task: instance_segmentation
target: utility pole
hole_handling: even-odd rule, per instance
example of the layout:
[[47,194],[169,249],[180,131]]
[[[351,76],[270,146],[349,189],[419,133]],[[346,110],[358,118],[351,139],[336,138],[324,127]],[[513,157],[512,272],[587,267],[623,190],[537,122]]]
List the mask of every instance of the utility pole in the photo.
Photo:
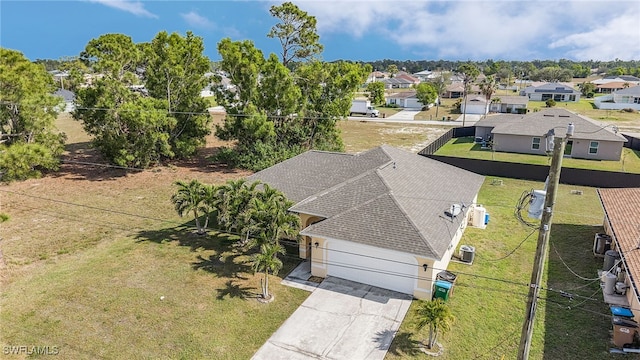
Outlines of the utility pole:
[[553,139],[554,135],[554,129],[550,130],[546,137],[552,137],[553,147],[553,155],[549,171],[549,181],[546,193],[543,212],[540,227],[533,269],[529,286],[527,306],[523,325],[517,359],[520,360],[525,360],[529,358],[529,353],[532,336],[537,303],[544,266],[546,251],[550,233],[554,206],[558,188],[566,139],[573,135],[574,129],[574,124],[569,124],[567,131],[566,138],[562,139]]

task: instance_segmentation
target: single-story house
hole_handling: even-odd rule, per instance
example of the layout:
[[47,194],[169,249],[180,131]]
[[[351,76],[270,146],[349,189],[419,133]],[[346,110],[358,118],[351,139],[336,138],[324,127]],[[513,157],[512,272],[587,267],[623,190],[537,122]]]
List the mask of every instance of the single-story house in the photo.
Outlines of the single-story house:
[[404,92],[395,93],[387,96],[385,100],[387,105],[397,105],[403,108],[422,108],[424,105],[418,101],[415,91],[408,91]]
[[381,80],[382,81],[386,89],[401,88],[409,88],[413,86],[415,84],[411,81],[403,78],[399,78],[395,77],[394,78],[390,78]]
[[72,91],[63,89],[59,89],[53,93],[55,96],[62,97],[64,100],[64,105],[60,107],[62,108],[56,110],[62,112],[69,113],[75,110],[75,101],[76,95]]
[[630,84],[626,82],[610,82],[602,84],[596,85],[596,92],[599,93],[610,93],[630,87]]
[[384,79],[388,78],[387,74],[383,72],[379,71],[372,71],[367,78],[366,83],[374,82],[376,81],[380,81]]
[[594,100],[594,104],[597,108],[602,109],[617,110],[626,108],[630,108],[636,110],[640,110],[640,86],[634,86],[619,90],[607,95],[596,97]]
[[569,123],[573,123],[575,127],[574,135],[567,142],[564,155],[568,157],[599,160],[620,160],[623,144],[627,141],[625,137],[613,131],[611,127],[599,124],[589,118],[576,114],[564,109],[551,108],[537,112],[529,113],[525,115],[500,114],[482,119],[475,124],[475,136],[492,141],[492,149],[496,151],[545,155],[546,151],[544,135],[551,129],[556,129],[556,134],[564,136]]
[[[453,82],[447,86],[444,94],[442,98],[460,98],[464,96],[464,86],[462,82]],[[480,89],[478,85],[472,84],[470,88],[469,95],[473,94],[476,95],[480,93]]]
[[296,204],[289,209],[301,217],[303,239],[299,242],[299,257],[311,261],[311,275],[321,277],[333,276],[413,295],[416,299],[431,299],[433,283],[438,273],[446,269],[451,258],[466,227],[484,177],[410,152],[384,145],[359,154],[352,154],[318,151],[309,151],[250,176],[249,181],[259,180],[281,191]]
[[538,86],[533,86],[527,87],[523,90],[522,90],[520,95],[526,96],[533,101],[546,101],[552,99],[557,102],[578,102],[580,98],[581,93],[568,85],[559,83],[548,83]]
[[405,72],[400,72],[393,77],[396,79],[401,79],[406,80],[410,82],[414,85],[416,85],[420,83],[421,82],[419,78],[413,76]]
[[[490,104],[489,110],[490,112],[505,113],[519,113],[519,111],[526,111],[527,105],[529,100],[527,96],[520,96],[500,95],[498,96],[494,96]],[[526,109],[524,110],[517,110],[519,109]]]
[[613,76],[608,76],[601,79],[599,79],[592,81],[593,84],[598,85],[610,83],[615,82],[625,83],[629,83],[631,85],[640,85],[640,78],[634,76],[628,75],[623,75],[615,76],[611,75]]
[[476,114],[485,115],[488,113],[490,104],[484,96],[468,96],[466,100],[461,102],[461,113],[466,114]]
[[611,249],[617,251],[620,256],[620,264],[624,274],[624,284],[627,288],[625,294],[628,305],[633,311],[636,321],[640,321],[640,251],[638,251],[640,243],[640,225],[637,214],[640,207],[640,188],[613,188],[597,190],[605,214],[604,221],[604,232],[611,237]]

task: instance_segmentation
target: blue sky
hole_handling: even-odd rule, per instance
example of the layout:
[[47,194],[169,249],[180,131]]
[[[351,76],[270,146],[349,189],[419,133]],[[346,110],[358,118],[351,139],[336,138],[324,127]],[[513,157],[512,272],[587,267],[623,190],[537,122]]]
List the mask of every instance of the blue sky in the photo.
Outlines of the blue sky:
[[[327,61],[342,59],[369,61],[383,59],[408,60],[531,60],[538,59],[605,60],[640,60],[640,1],[581,0],[577,1],[525,0],[493,1],[464,0],[434,1],[377,0],[369,1],[304,1],[292,1],[301,8],[317,18],[320,41],[325,47],[322,58]],[[148,42],[160,31],[185,33],[188,29],[204,39],[206,55],[213,60],[220,60],[215,45],[226,36],[234,40],[251,40],[266,54],[279,51],[279,41],[265,37],[277,20],[269,15],[269,7],[282,1],[178,1],[88,0],[66,1],[0,0],[0,46],[21,51],[31,60],[78,55],[90,40],[106,33],[121,33],[131,36],[135,42]]]

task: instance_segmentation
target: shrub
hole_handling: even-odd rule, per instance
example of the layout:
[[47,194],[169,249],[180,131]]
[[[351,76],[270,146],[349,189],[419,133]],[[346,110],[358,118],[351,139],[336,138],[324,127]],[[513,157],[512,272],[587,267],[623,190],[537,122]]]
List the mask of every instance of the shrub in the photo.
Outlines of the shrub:
[[633,113],[635,112],[635,110],[631,108],[625,108],[621,110],[622,112]]
[[556,105],[556,101],[552,99],[550,99],[545,102],[545,103],[547,107],[554,107]]

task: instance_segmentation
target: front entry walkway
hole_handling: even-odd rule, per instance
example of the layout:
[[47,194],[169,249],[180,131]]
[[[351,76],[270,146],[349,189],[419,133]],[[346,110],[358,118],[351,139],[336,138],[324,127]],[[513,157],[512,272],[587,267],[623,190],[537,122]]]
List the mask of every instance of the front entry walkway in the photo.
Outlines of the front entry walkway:
[[384,359],[392,341],[411,304],[411,296],[338,278],[327,277],[256,353],[253,358],[266,360],[283,359],[336,359],[369,360]]

